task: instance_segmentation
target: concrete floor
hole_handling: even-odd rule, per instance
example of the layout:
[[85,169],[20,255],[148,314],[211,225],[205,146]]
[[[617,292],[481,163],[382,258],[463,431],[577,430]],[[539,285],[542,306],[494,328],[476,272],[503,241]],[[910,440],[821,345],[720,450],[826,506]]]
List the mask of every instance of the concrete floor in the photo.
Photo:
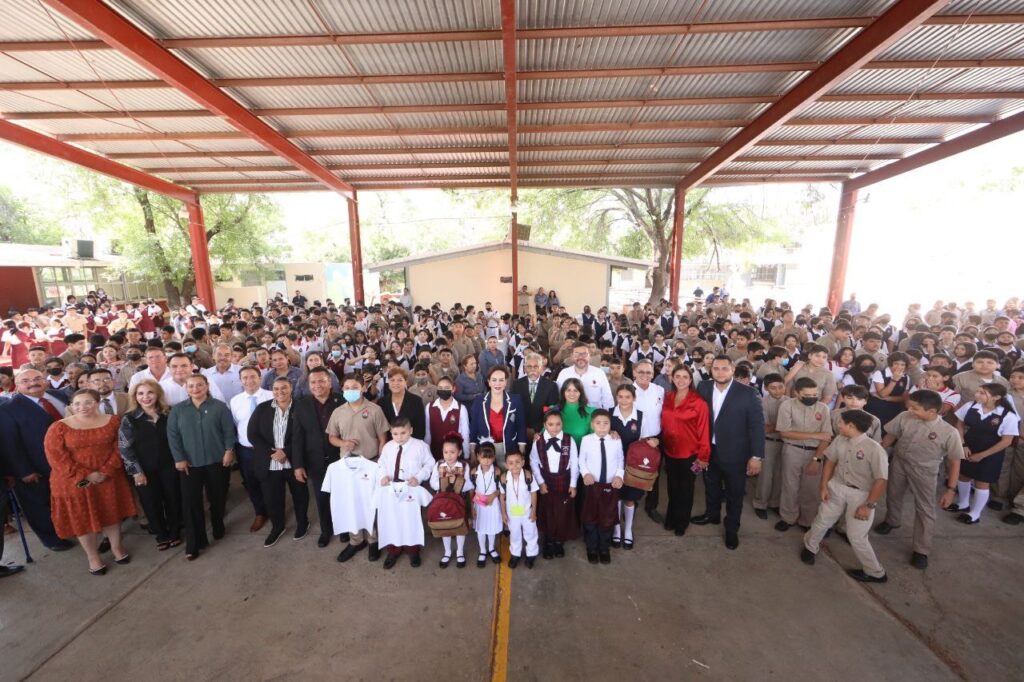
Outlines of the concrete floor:
[[[890,576],[889,584],[867,587],[846,578],[843,569],[855,565],[851,549],[837,540],[827,541],[814,568],[799,563],[800,532],[777,533],[747,507],[738,551],[725,550],[716,527],[692,528],[685,538],[675,538],[640,515],[634,552],[615,551],[611,566],[589,566],[578,542],[563,560],[540,561],[532,572],[521,565],[512,576],[508,669],[511,680],[698,679],[721,680],[1019,680],[1024,666],[1024,590],[1019,579],[1024,552],[1020,529],[999,524],[997,514],[987,511],[982,524],[968,528],[941,514],[930,568],[924,573],[909,567],[909,525],[872,542]],[[318,550],[315,531],[298,543],[287,536],[270,550],[247,531],[250,518],[236,482],[229,514],[229,534],[193,563],[185,562],[181,548],[158,554],[151,539],[129,522],[131,565],[112,566],[106,577],[89,577],[81,550],[48,554],[30,537],[36,560],[23,574],[0,581],[0,680],[127,680],[486,679],[490,673],[495,567],[475,568],[476,539],[468,540],[469,568],[439,570],[440,542],[429,541],[423,567],[415,572],[404,558],[393,572],[367,562],[365,552],[345,566],[333,561],[340,545]],[[8,536],[4,563],[23,561],[16,536]]]

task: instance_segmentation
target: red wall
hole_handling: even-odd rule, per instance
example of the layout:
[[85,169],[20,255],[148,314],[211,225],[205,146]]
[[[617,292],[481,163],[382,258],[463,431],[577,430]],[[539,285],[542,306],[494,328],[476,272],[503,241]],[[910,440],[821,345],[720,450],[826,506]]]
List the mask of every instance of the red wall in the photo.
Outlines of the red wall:
[[0,267],[0,318],[6,318],[8,310],[12,308],[23,312],[30,307],[38,307],[40,303],[35,279],[32,267],[12,267]]

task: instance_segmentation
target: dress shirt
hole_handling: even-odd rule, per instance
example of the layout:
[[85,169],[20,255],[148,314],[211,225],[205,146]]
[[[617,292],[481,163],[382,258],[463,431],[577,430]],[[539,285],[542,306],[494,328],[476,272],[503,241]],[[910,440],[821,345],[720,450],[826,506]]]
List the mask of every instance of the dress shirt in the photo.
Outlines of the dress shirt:
[[[420,484],[428,484],[435,461],[428,445],[422,440],[415,438],[411,438],[401,446],[393,440],[386,443],[382,449],[378,462],[378,480],[382,480],[386,476],[393,479],[397,462],[399,466],[400,476],[404,481],[414,477]],[[397,461],[399,446],[402,450],[401,461]]]
[[[290,402],[287,409],[282,410],[279,404],[274,403],[274,418],[273,425],[274,445],[275,449],[283,449],[286,445],[285,440],[287,432],[289,414],[294,402]],[[284,462],[279,462],[271,458],[269,469],[271,471],[279,471],[293,468],[287,458]]]
[[635,383],[634,384],[636,395],[634,406],[635,410],[642,412],[644,416],[640,434],[642,438],[657,437],[661,432],[661,415],[665,398],[665,389],[652,381],[645,390]]
[[601,438],[596,433],[585,435],[581,442],[578,460],[579,473],[582,477],[590,473],[598,483],[611,483],[615,477],[623,478],[624,474],[624,459],[621,440],[612,438],[610,433],[603,437],[607,457],[606,472],[606,481],[599,480],[602,467]]
[[600,367],[589,365],[586,371],[581,376],[574,365],[565,368],[558,374],[557,383],[560,389],[569,378],[577,378],[583,385],[588,404],[598,408],[610,409],[615,405],[607,377]]
[[[719,390],[717,383],[712,386],[712,413],[711,418],[713,424],[717,419],[717,417],[721,409],[727,394],[732,386],[733,381],[731,380],[724,390]],[[714,431],[712,429],[712,444],[716,444],[716,440],[714,435]]]
[[[560,431],[553,437],[546,430],[542,434],[544,441],[544,453],[537,453],[536,442],[530,452],[530,463],[532,472],[538,485],[545,485],[539,457],[544,455],[547,459],[547,471],[552,472],[558,471],[562,453],[561,446],[564,436],[564,432]],[[575,441],[569,438],[569,459],[568,466],[570,487],[575,489],[579,473],[578,455]],[[555,446],[550,443],[553,438],[558,442]]]
[[[177,384],[171,377],[170,372],[167,372],[159,382],[164,392],[166,401],[170,407],[189,399],[185,386]],[[209,382],[209,397],[218,400],[222,402],[226,402],[218,386],[215,383]]]
[[252,413],[255,409],[256,405],[274,399],[271,390],[259,389],[253,394],[242,392],[230,400],[230,410],[236,426],[238,444],[251,449],[252,445],[247,435],[248,423]]
[[430,407],[436,407],[439,411],[443,421],[451,411],[459,409],[459,420],[458,431],[463,439],[463,455],[465,459],[470,459],[470,443],[469,416],[466,407],[453,399],[450,404],[446,409],[442,404],[440,398],[436,399],[425,408],[425,422],[426,428],[424,441],[427,443],[433,443],[432,437],[444,438],[445,434],[432,434],[430,430]]
[[216,384],[220,390],[225,401],[229,403],[234,396],[242,392],[243,390],[239,375],[240,366],[236,364],[232,364],[226,372],[220,372],[216,366],[211,367],[201,370],[201,374],[207,377],[211,384]]

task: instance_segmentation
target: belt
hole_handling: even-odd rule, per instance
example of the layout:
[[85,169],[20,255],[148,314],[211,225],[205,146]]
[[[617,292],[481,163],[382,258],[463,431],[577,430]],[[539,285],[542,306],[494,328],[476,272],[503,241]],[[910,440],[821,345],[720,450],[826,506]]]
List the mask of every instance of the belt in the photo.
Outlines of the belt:
[[783,442],[782,439],[768,436],[766,436],[766,441],[779,442]]
[[801,445],[785,442],[785,446],[786,445],[808,451],[814,451],[818,449],[814,446],[809,446]]

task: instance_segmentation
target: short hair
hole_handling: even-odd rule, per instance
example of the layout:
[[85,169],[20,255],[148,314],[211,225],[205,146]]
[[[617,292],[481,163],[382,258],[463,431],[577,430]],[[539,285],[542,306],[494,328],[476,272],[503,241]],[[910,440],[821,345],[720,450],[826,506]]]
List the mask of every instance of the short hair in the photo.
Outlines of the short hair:
[[807,345],[804,351],[808,356],[814,354],[819,353],[823,353],[827,354],[828,352],[827,348],[819,344],[815,343],[812,343]]
[[100,375],[105,374],[113,377],[112,373],[109,369],[105,368],[97,367],[87,372],[86,375],[89,379],[96,375]]
[[611,419],[611,412],[606,409],[600,408],[593,411],[590,417],[590,421],[592,422],[596,419],[602,417],[606,418]]
[[817,389],[818,387],[817,383],[809,377],[799,377],[795,382],[794,387],[796,391],[807,389]]
[[407,417],[402,416],[398,416],[393,420],[391,421],[390,426],[391,429],[400,428],[412,428],[411,420]]
[[842,387],[840,391],[840,396],[845,398],[850,397],[867,401],[869,398],[869,394],[868,389],[863,386],[855,384],[850,384]]
[[770,373],[765,376],[762,380],[763,385],[766,387],[773,384],[780,383],[784,383],[784,378],[780,374],[776,373]]
[[240,368],[239,373],[239,379],[243,373],[247,371],[254,372],[260,377],[262,378],[262,371],[257,367],[251,365],[247,365]]
[[486,377],[489,382],[492,375],[498,372],[503,373],[507,381],[510,377],[509,369],[503,365],[495,365],[490,368],[487,373]]
[[728,355],[724,354],[718,354],[713,357],[713,362],[721,360],[728,362],[732,366],[732,359]]
[[186,383],[192,379],[198,379],[208,386],[209,382],[208,378],[202,374],[193,374],[186,378]]
[[871,331],[867,331],[862,335],[862,340],[875,340],[882,341],[882,336],[877,332]]
[[413,368],[414,372],[429,372],[430,368],[429,363],[421,361],[416,363]]
[[973,356],[973,360],[984,359],[988,359],[994,361],[998,363],[999,361],[997,354],[992,351],[988,350],[980,350]]
[[362,387],[364,384],[363,379],[361,373],[356,372],[345,375],[342,382],[343,384],[350,381],[354,382],[358,384]]
[[286,377],[277,376],[273,381],[271,385],[283,382],[285,382],[289,384],[290,387],[291,385],[291,381]]
[[844,410],[841,414],[841,418],[843,422],[853,425],[860,433],[865,433],[870,430],[874,420],[872,415],[862,410],[854,409]]
[[387,371],[387,378],[390,379],[395,377],[400,376],[407,381],[409,377],[407,370],[402,367],[396,366]]
[[86,340],[85,336],[79,333],[73,333],[65,336],[64,340],[66,344],[71,344]]
[[193,364],[193,360],[191,356],[187,354],[182,352],[178,352],[171,355],[168,359],[169,362],[175,359],[183,358],[189,361],[189,364]]
[[922,408],[927,411],[940,411],[942,407],[943,401],[939,393],[928,389],[921,389],[910,394],[908,400],[916,403]]

